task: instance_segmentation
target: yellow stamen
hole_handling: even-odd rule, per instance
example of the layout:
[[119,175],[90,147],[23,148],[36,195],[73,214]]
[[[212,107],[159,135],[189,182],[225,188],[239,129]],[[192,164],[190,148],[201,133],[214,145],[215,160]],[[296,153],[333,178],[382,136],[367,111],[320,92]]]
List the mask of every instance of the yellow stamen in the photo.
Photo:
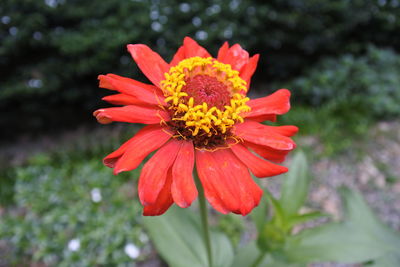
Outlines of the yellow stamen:
[[[179,64],[171,68],[169,73],[165,73],[165,79],[160,83],[165,96],[165,102],[170,103],[170,109],[173,110],[175,115],[181,115],[177,118],[173,118],[173,120],[182,120],[194,136],[198,135],[201,129],[210,136],[219,132],[224,133],[237,122],[243,122],[243,118],[240,113],[250,111],[250,107],[245,104],[250,99],[242,95],[247,91],[246,82],[240,78],[238,71],[232,70],[231,65],[222,63],[212,58],[193,57],[181,61]],[[205,102],[199,105],[194,104],[195,101],[193,97],[188,98],[188,93],[182,92],[187,80],[197,75],[208,75],[215,78],[220,82],[226,85],[231,94],[231,98],[230,103],[224,107],[223,111],[214,106],[211,107]]]

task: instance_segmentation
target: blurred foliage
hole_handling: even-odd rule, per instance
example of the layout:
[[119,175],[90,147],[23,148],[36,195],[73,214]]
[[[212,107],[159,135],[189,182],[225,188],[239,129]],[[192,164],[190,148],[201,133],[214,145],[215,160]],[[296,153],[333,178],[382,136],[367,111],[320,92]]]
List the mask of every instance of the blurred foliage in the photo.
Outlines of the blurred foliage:
[[400,68],[400,55],[389,49],[379,49],[369,46],[366,55],[357,57],[349,54],[336,58],[325,59],[316,65],[302,77],[293,81],[290,86],[293,90],[296,98],[302,102],[314,106],[328,106],[332,114],[336,114],[341,117],[352,116],[352,114],[358,114],[364,117],[379,118],[388,118],[400,115]]
[[[110,171],[97,160],[72,164],[64,164],[63,168],[53,167],[49,159],[40,156],[34,159],[36,164],[16,171],[15,198],[15,207],[7,213],[3,214],[0,226],[0,240],[5,241],[8,249],[2,257],[2,261],[14,266],[20,266],[25,261],[31,263],[43,263],[47,266],[93,266],[98,265],[107,266],[126,266],[130,264],[134,266],[133,260],[124,251],[126,245],[133,244],[143,251],[148,243],[148,238],[142,231],[137,219],[141,211],[140,204],[136,201],[133,183],[128,183],[121,177],[111,177]],[[146,253],[142,253],[137,259],[143,259]],[[74,246],[73,242],[79,242],[78,247]],[[137,176],[137,172],[132,172],[131,176]]]
[[3,0],[0,9],[0,66],[1,78],[0,103],[2,134],[11,137],[18,131],[31,131],[37,129],[67,127],[90,118],[90,111],[99,105],[102,91],[97,89],[96,78],[98,74],[111,72],[123,75],[138,77],[137,70],[124,48],[127,43],[145,43],[162,54],[165,58],[170,59],[185,35],[192,36],[214,53],[223,41],[238,42],[252,53],[261,53],[262,58],[255,78],[261,83],[292,78],[308,69],[313,63],[326,56],[347,53],[363,54],[368,42],[377,46],[400,47],[397,36],[400,26],[398,18],[400,14],[399,0],[316,1],[312,0],[258,1],[223,0],[187,2],[172,0],[101,1],[77,0]]
[[326,58],[320,61],[302,76],[286,83],[285,86],[292,89],[293,96],[292,103],[304,103],[300,107],[295,104],[289,113],[280,118],[280,123],[298,125],[301,134],[310,134],[318,136],[324,144],[324,153],[329,155],[344,151],[351,146],[353,150],[357,147],[355,140],[365,140],[368,136],[368,130],[374,120],[397,118],[400,114],[400,59],[400,55],[389,49],[379,49],[373,46],[369,46],[365,55],[357,56],[346,54],[337,58]]

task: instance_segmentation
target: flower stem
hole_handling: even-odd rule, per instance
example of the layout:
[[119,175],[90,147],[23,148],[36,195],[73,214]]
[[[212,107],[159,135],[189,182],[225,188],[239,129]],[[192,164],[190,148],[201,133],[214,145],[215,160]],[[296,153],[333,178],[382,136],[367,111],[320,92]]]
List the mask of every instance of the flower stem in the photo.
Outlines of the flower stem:
[[251,266],[254,267],[258,267],[260,263],[261,263],[264,258],[265,254],[264,252],[261,252],[255,261]]
[[199,194],[199,201],[200,209],[201,223],[203,227],[203,237],[206,248],[208,261],[208,267],[212,267],[212,254],[210,238],[210,234],[208,224],[208,214],[204,192],[204,190],[198,177],[196,173],[194,173],[196,183]]

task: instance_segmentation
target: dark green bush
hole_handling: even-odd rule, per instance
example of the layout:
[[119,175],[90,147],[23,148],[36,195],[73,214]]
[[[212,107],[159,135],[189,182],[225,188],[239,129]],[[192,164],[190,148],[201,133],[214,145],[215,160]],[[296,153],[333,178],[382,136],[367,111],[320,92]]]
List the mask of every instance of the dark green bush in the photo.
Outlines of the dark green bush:
[[294,0],[278,1],[242,1],[238,0],[224,1],[189,1],[185,3],[176,0],[108,1],[76,0],[3,0],[0,9],[0,104],[2,135],[14,136],[16,131],[31,131],[35,129],[68,127],[80,121],[89,119],[91,110],[99,106],[100,95],[104,92],[97,88],[96,76],[100,73],[114,72],[118,74],[139,77],[125,49],[126,43],[145,43],[151,46],[165,57],[170,59],[185,35],[193,36],[214,53],[223,40],[238,42],[253,53],[260,52],[262,56],[255,80],[267,82],[291,78],[305,70],[320,58],[329,55],[337,55],[345,52],[363,53],[367,42],[380,46],[400,47],[398,35],[400,26],[398,1],[349,1],[345,0],[335,1]]
[[357,57],[350,55],[345,55],[338,58],[334,58],[326,59],[319,63],[308,72],[304,76],[293,81],[290,86],[297,97],[305,103],[315,106],[325,106],[338,116],[346,118],[356,113],[369,118],[388,118],[400,115],[400,55],[389,49],[378,49],[371,46],[365,55]]

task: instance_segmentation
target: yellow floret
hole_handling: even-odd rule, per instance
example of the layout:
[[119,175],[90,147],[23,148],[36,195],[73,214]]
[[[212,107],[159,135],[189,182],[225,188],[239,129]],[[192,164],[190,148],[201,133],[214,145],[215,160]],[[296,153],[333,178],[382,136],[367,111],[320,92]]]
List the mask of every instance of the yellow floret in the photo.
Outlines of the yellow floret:
[[[165,79],[161,83],[162,89],[166,97],[165,102],[170,103],[170,109],[174,110],[176,115],[184,113],[185,114],[172,120],[182,120],[192,133],[193,136],[198,135],[200,130],[202,130],[209,135],[215,133],[217,129],[224,133],[237,122],[243,122],[243,118],[240,113],[250,111],[250,107],[245,104],[250,99],[241,94],[247,91],[246,82],[240,78],[238,71],[232,69],[230,65],[219,62],[212,58],[193,57],[181,61],[177,66],[171,68],[169,73],[165,73]],[[216,78],[227,86],[231,93],[230,105],[226,105],[224,112],[215,107],[210,107],[204,102],[200,105],[194,105],[194,100],[192,96],[187,100],[188,94],[181,91],[186,84],[185,80],[198,74],[208,75]]]

